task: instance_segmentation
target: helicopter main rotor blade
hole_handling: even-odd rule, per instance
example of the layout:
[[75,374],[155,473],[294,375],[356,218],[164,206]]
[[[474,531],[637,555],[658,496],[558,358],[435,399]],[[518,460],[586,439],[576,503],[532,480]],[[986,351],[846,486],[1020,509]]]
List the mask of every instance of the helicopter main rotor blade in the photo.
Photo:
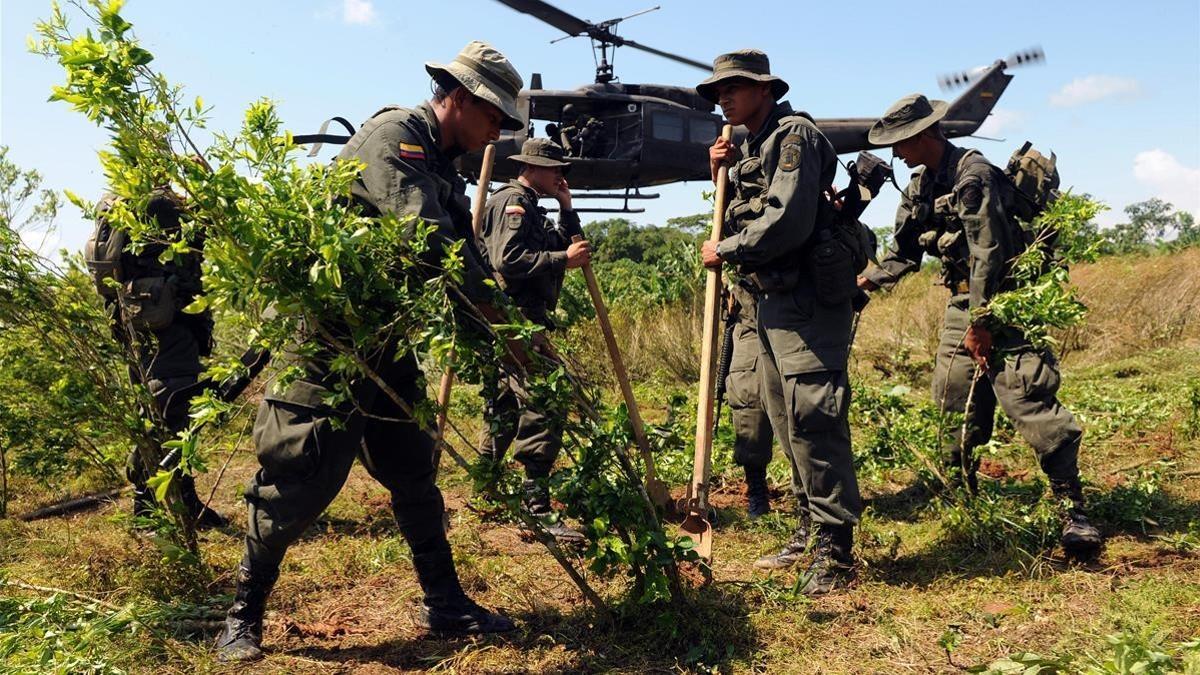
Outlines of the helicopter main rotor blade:
[[616,39],[615,43],[619,46],[628,46],[678,62],[687,65],[694,67],[707,72],[712,70],[711,64],[707,64],[691,59],[643,45],[634,41],[614,36]]
[[578,36],[588,34],[595,28],[594,24],[578,18],[547,3],[540,0],[497,0],[502,3],[517,11],[528,14],[572,36]]

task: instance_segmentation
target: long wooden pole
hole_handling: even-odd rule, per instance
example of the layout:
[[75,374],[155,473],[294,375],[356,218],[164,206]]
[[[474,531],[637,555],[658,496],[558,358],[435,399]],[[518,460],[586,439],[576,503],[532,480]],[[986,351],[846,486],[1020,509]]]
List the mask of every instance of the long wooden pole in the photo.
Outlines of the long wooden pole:
[[[584,264],[582,268],[610,358],[627,408],[635,440],[641,452],[645,466],[647,493],[656,506],[665,507],[670,498],[668,487],[657,479],[651,450],[649,445],[639,407],[632,391],[630,382],[613,330],[605,302],[594,271],[589,263]],[[572,238],[573,242],[583,241],[583,236],[576,235]]]
[[[495,146],[490,143],[485,146],[475,199],[472,212],[472,231],[475,238],[479,237],[495,159]],[[434,475],[436,479],[440,463],[442,450],[445,446],[444,440],[448,414],[448,407],[454,378],[452,366],[447,366],[440,381],[437,401],[438,411],[436,420],[437,426],[437,436],[435,440],[434,463]]]
[[[721,272],[719,267],[706,269],[705,306],[702,333],[702,349],[695,438],[695,451],[692,482],[688,492],[689,513],[684,529],[697,543],[697,552],[702,558],[711,559],[711,525],[707,522],[708,486],[711,474],[712,430],[714,400],[715,369],[714,356],[717,350],[717,341],[721,284]],[[716,195],[710,240],[715,243],[720,241],[724,223],[724,211],[728,173],[727,167],[721,166],[718,171],[716,183]],[[732,125],[725,125],[721,137],[728,141],[732,136]]]

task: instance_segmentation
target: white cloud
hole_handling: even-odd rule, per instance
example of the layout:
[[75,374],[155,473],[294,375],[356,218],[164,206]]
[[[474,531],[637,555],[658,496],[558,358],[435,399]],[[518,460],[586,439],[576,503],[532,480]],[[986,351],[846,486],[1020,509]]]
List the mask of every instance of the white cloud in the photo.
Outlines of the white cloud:
[[1050,97],[1050,104],[1057,107],[1070,107],[1098,101],[1107,98],[1118,97],[1127,99],[1135,97],[1141,93],[1140,83],[1136,79],[1105,75],[1090,75],[1085,77],[1075,79]]
[[375,8],[373,4],[372,0],[343,0],[342,17],[343,21],[348,24],[367,25],[374,23],[377,17]]
[[25,247],[33,251],[43,258],[50,259],[56,252],[60,242],[60,236],[57,230],[23,230],[18,233]]
[[1134,160],[1133,174],[1138,181],[1151,189],[1154,196],[1174,205],[1177,210],[1188,211],[1200,217],[1200,168],[1188,167],[1179,162],[1174,156],[1160,149],[1154,149],[1139,153]]
[[981,136],[1000,137],[1005,131],[1020,130],[1026,116],[1024,112],[1001,108],[994,108],[976,133]]

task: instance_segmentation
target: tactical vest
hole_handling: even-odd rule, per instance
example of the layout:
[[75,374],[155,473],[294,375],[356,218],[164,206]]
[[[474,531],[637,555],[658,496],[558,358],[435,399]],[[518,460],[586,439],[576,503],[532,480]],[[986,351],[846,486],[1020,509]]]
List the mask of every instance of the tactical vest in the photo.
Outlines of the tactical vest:
[[[814,230],[808,241],[793,255],[780,257],[762,268],[742,270],[761,292],[791,291],[805,277],[814,285],[816,298],[825,304],[834,305],[847,301],[856,291],[856,274],[866,267],[867,258],[864,235],[858,230],[862,225],[855,220],[846,227],[837,222],[835,210],[825,194],[819,199]],[[760,217],[765,211],[769,184],[761,157],[747,155],[732,168],[729,175],[733,192],[726,209],[729,234],[738,234],[742,220]],[[801,112],[779,118],[778,127],[796,123],[816,128],[811,116]]]

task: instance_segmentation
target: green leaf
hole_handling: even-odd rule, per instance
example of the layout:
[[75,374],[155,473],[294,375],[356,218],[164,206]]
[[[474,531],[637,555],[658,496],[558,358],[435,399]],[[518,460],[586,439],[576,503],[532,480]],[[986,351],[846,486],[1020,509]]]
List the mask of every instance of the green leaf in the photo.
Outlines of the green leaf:
[[182,309],[183,312],[187,314],[202,314],[208,307],[208,300],[206,296],[198,296],[195,300]]

